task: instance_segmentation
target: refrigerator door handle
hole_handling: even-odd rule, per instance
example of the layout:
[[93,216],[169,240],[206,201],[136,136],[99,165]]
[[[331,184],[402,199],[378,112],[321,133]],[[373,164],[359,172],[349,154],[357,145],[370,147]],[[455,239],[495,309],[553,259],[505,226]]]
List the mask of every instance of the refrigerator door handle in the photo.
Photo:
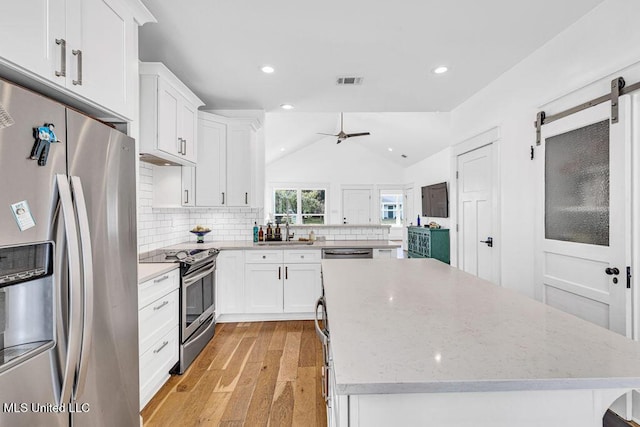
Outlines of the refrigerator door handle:
[[91,240],[86,203],[80,178],[76,176],[71,176],[71,185],[74,196],[75,206],[79,229],[80,245],[83,273],[82,281],[83,287],[83,319],[81,352],[80,350],[77,375],[77,379],[75,383],[73,395],[74,400],[81,394],[84,388],[91,344],[93,327],[94,297],[93,265]]
[[75,375],[81,344],[81,333],[80,329],[82,320],[80,282],[81,278],[80,253],[76,223],[70,186],[65,174],[56,174],[56,180],[61,209],[62,219],[65,231],[69,274],[68,273],[69,291],[68,338],[66,358],[62,380],[62,385],[59,397],[58,404],[64,404],[70,402],[72,390],[75,380]]

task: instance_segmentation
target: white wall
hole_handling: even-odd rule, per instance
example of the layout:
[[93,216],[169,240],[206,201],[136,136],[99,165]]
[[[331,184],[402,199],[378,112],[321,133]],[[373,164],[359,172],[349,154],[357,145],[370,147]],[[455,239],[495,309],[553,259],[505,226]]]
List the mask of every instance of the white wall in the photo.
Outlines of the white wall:
[[341,224],[341,185],[364,185],[371,186],[375,192],[371,193],[376,196],[378,185],[403,185],[403,172],[402,167],[373,153],[362,146],[367,142],[347,141],[340,144],[324,139],[286,156],[267,165],[265,173],[266,177],[265,210],[266,215],[273,211],[271,189],[273,185],[286,183],[291,184],[323,184],[327,186],[328,196],[326,202],[326,207],[329,217],[328,224]]
[[[537,112],[541,106],[640,60],[640,26],[637,18],[640,14],[640,2],[633,0],[607,0],[583,18],[461,105],[452,111],[452,143],[456,144],[496,126],[500,128],[501,162],[501,225],[502,244],[501,259],[502,269],[501,280],[502,285],[533,297],[535,293],[533,278],[534,244],[534,162],[529,159],[529,147],[535,144],[535,131],[533,124]],[[407,179],[418,177],[431,178],[430,171],[440,171],[439,177],[446,178],[450,162],[442,161],[447,154],[443,151],[406,170]]]

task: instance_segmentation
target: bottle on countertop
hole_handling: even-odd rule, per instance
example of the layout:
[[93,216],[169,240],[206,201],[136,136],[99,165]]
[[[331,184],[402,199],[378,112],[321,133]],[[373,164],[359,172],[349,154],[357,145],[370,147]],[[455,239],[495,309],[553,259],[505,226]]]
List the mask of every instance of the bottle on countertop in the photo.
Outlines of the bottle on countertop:
[[311,230],[309,234],[309,241],[313,241],[312,242],[316,240],[316,236],[313,230]]
[[271,226],[271,223],[268,223],[267,226],[266,236],[266,240],[273,240],[273,230]]
[[253,240],[254,242],[258,242],[259,240],[259,229],[257,223],[258,222],[254,222],[253,233]]
[[420,227],[421,223],[420,215],[418,215],[417,218],[417,226]]
[[258,237],[258,241],[260,242],[264,241],[264,232],[262,228],[262,226],[259,227]]
[[281,231],[280,224],[278,223],[276,223],[274,239],[277,241],[280,241],[281,239]]

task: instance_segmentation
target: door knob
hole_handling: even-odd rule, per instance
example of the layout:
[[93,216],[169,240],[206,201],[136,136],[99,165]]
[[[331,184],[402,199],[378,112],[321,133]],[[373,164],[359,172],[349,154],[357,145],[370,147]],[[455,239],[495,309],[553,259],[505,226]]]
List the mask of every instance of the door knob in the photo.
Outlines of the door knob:
[[618,268],[614,267],[615,268],[607,268],[605,269],[605,273],[608,275],[618,275],[620,272]]
[[488,247],[493,247],[493,239],[492,237],[488,237],[487,240],[483,241],[479,241],[482,243],[486,243]]

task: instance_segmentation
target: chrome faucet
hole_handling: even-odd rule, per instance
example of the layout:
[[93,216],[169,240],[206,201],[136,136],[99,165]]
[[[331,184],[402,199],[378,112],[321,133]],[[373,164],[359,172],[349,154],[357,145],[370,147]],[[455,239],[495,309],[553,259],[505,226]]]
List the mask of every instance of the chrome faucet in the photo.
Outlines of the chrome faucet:
[[284,216],[285,224],[285,241],[289,241],[293,238],[295,233],[289,233],[289,228],[290,218],[287,210],[287,214]]

